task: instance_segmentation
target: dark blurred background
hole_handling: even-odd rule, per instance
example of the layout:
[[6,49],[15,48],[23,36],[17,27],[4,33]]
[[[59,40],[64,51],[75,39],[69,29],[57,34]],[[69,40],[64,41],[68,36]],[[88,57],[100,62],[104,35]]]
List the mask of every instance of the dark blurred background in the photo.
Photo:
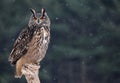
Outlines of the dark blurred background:
[[23,26],[27,24],[31,13],[29,10],[29,8],[37,9],[35,10],[40,11],[42,7],[46,8],[48,14],[51,20],[51,41],[46,56],[42,62],[41,61],[41,66],[40,73],[39,75],[42,83],[120,83],[120,0],[1,0],[0,3],[0,83],[26,83],[26,81],[24,77],[21,78],[23,79],[15,79],[14,76],[14,67],[11,67],[8,61],[8,57],[12,48],[13,44],[19,33],[22,30]]

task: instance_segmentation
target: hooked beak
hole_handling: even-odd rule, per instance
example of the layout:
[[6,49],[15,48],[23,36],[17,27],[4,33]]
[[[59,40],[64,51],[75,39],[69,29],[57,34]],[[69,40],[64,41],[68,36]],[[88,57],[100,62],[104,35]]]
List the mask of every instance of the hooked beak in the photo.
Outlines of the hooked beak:
[[41,20],[39,19],[37,20],[36,21],[36,22],[38,25],[41,24]]

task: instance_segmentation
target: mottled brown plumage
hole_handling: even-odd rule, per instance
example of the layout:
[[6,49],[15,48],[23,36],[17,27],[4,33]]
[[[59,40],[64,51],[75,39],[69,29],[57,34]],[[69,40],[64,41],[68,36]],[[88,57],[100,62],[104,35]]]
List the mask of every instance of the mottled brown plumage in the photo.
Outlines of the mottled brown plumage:
[[46,53],[50,39],[50,23],[49,16],[48,18],[46,11],[45,13],[45,9],[43,9],[42,8],[41,13],[36,13],[35,10],[31,9],[32,13],[33,13],[30,18],[28,26],[23,29],[16,40],[11,53],[9,57],[9,61],[10,61],[12,65],[16,65],[16,77],[20,77],[22,76],[22,72],[21,71],[22,67],[26,64],[39,64],[39,63],[44,57]]

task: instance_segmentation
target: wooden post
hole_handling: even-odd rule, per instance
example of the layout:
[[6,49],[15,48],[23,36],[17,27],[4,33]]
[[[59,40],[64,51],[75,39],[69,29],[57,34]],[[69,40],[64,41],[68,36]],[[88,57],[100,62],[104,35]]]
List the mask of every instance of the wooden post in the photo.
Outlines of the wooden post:
[[35,64],[25,64],[22,69],[22,74],[26,76],[25,77],[27,81],[27,83],[40,83],[39,75],[37,74],[39,74],[39,70],[40,66]]

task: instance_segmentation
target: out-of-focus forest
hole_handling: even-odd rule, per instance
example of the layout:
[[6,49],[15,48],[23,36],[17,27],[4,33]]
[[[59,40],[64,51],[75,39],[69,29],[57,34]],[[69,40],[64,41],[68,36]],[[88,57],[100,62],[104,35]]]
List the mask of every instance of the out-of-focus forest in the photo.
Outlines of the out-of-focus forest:
[[46,8],[48,14],[51,20],[51,41],[46,56],[42,62],[41,63],[40,73],[39,75],[42,83],[120,83],[120,1],[118,0],[1,0],[0,3],[0,83],[26,83],[26,81],[24,77],[21,78],[23,79],[15,79],[14,76],[14,67],[11,67],[8,61],[8,57],[10,53],[15,40],[17,37],[20,31],[22,30],[23,26],[27,24],[31,13],[29,10],[29,8],[37,9],[35,10],[40,11],[42,7]]

